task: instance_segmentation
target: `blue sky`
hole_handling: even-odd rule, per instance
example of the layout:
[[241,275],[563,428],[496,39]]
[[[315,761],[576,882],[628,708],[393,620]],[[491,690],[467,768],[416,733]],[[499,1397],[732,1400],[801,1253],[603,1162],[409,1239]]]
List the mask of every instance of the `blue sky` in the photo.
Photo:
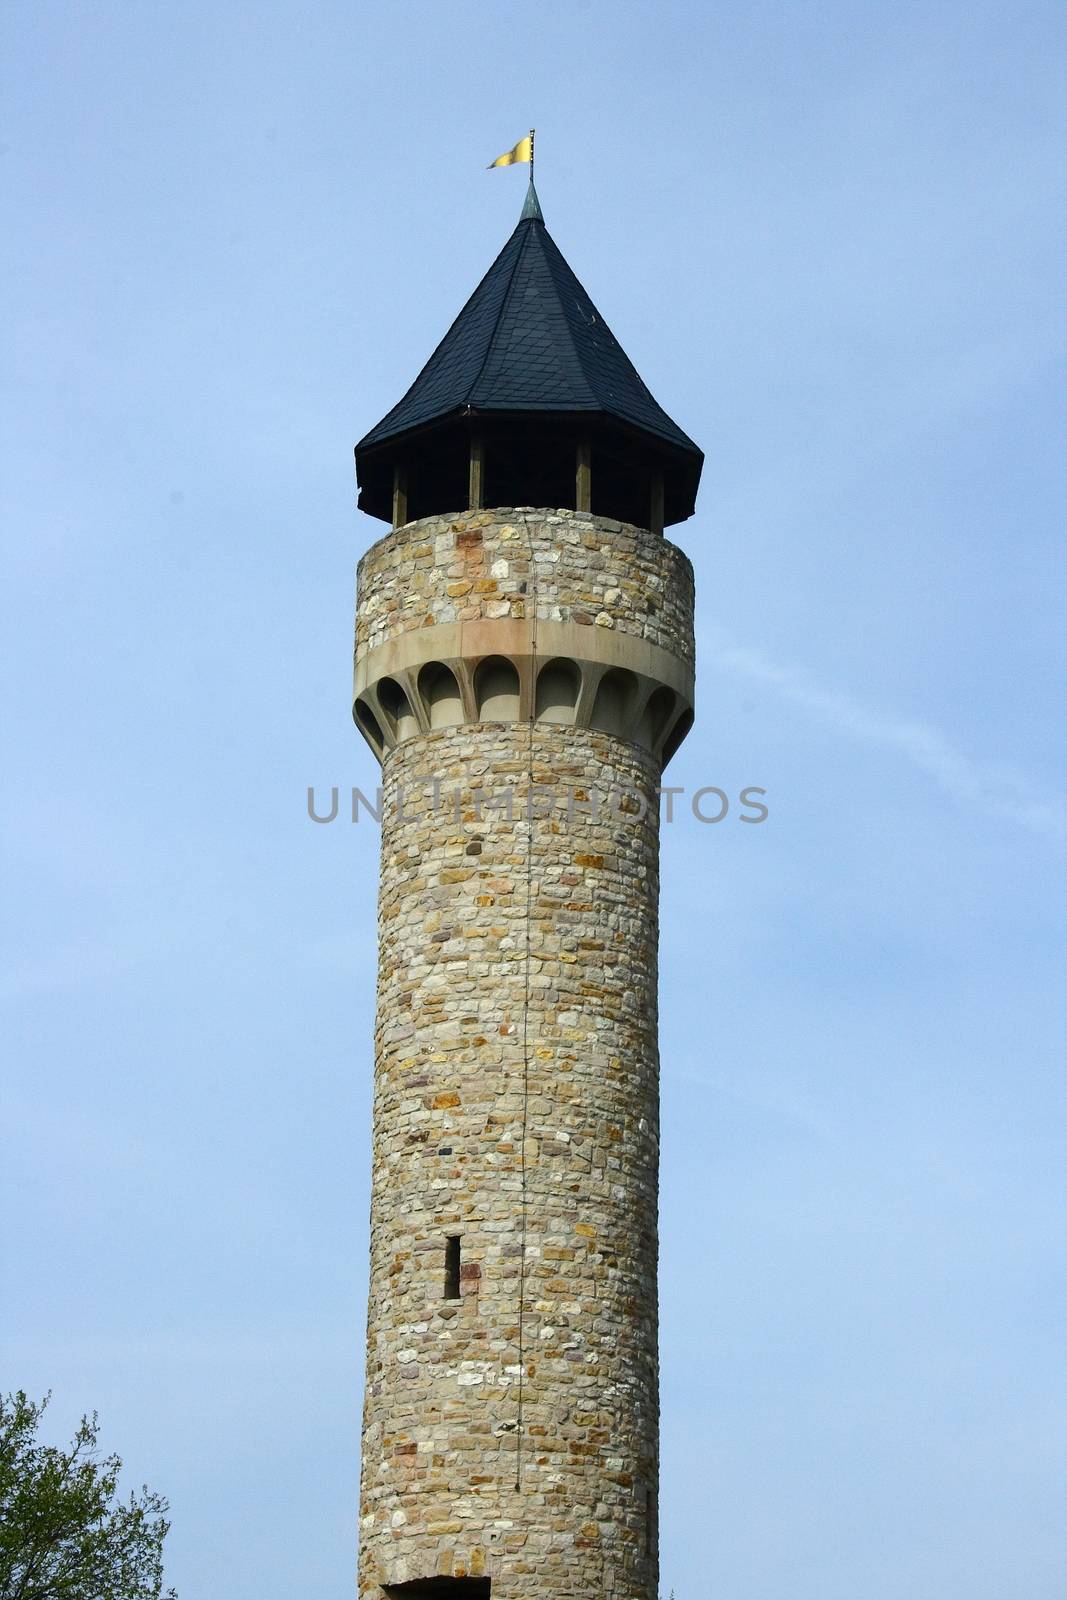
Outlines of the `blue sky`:
[[698,725],[670,770],[673,783],[766,786],[772,815],[762,828],[681,820],[663,831],[663,1589],[680,1599],[1057,1600],[1067,1589],[1065,1376],[1064,765],[1064,15],[1056,5],[567,3],[61,4],[21,0],[3,21],[4,301],[10,326],[4,393],[6,830],[9,894],[2,1383],[54,1392],[54,1433],[97,1406],[106,1443],[173,1503],[168,1569],[184,1600],[352,1594],[365,1273],[377,834],[307,821],[305,787],[375,781],[348,715],[354,562],[381,529],[355,512],[351,445],[398,397],[513,228],[524,172],[483,170],[532,123],[538,127],[538,185],[549,228],[659,399],[708,452],[698,516],[675,532],[698,569],[700,667]]

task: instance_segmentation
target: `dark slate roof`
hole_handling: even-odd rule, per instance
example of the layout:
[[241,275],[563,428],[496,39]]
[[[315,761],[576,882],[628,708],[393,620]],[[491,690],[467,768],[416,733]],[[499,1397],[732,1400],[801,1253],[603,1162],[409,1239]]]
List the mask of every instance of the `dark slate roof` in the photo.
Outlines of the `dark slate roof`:
[[548,233],[532,185],[521,218],[512,235],[404,397],[356,446],[362,451],[461,410],[606,414],[642,429],[670,445],[699,454],[699,449],[659,406]]

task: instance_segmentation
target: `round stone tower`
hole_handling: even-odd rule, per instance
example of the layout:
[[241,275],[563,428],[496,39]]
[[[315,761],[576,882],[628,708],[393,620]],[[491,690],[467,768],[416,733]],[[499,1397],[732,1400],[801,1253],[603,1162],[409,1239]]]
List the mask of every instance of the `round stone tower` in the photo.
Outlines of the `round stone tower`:
[[702,456],[651,397],[547,233],[532,188],[517,229],[408,394],[356,448],[363,508],[394,523],[359,563],[354,717],[382,765],[382,827],[369,1300],[360,1518],[359,1595],[509,1600],[655,1600],[658,1588],[657,1182],[658,1178],[657,934],[659,774],[693,720],[692,568],[661,528],[691,513]]

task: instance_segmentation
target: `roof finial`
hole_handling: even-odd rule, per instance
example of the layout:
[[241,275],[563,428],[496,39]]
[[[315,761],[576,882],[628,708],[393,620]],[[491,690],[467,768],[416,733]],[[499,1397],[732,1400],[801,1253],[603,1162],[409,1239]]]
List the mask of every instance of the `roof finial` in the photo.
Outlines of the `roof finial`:
[[528,191],[519,221],[532,220],[544,222],[534,184],[535,129],[531,128],[527,136],[522,139],[510,150],[505,152],[489,164],[489,169],[520,163],[528,163],[530,168],[530,178]]
[[525,201],[520,217],[520,222],[526,220],[544,221],[535,187],[531,176]]
[[534,183],[535,139],[535,129],[531,127],[529,135],[529,154],[530,176],[529,187],[520,220],[529,220],[544,221]]

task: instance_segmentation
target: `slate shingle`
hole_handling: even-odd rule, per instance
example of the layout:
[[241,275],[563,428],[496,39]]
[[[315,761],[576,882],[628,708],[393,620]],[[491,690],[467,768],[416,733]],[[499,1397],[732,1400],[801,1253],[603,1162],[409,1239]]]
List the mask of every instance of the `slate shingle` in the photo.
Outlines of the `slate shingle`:
[[609,415],[639,428],[673,446],[700,455],[699,449],[657,403],[548,233],[534,196],[508,241],[406,394],[356,446],[359,452],[470,406],[476,411],[590,412]]

